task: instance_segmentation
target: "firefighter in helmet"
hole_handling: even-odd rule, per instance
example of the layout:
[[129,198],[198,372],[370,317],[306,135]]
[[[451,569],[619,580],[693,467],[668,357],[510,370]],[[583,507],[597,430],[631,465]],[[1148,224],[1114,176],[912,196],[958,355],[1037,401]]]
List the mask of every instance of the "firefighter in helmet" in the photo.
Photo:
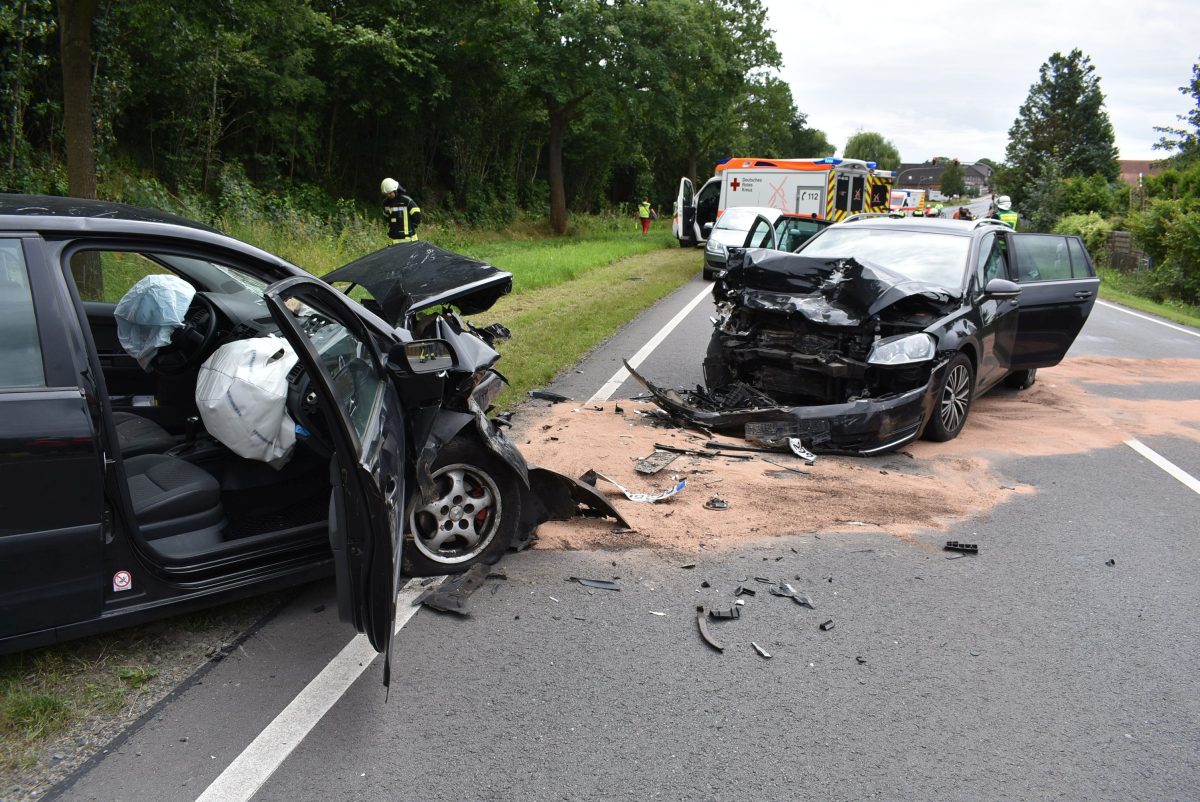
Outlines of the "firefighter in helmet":
[[990,217],[1009,224],[1015,231],[1017,228],[1019,217],[1017,212],[1012,209],[1012,202],[1010,197],[1006,195],[1001,195],[995,199],[992,213]]
[[385,178],[381,183],[381,191],[384,195],[383,208],[388,221],[388,235],[393,244],[417,240],[416,230],[422,219],[421,209],[412,198],[406,194],[405,188],[392,178]]

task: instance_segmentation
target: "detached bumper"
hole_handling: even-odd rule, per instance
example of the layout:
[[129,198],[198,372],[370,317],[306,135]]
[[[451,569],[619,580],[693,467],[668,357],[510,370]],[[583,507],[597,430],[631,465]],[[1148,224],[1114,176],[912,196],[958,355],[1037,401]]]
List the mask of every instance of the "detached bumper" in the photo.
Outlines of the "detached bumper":
[[789,437],[800,438],[809,449],[819,453],[836,453],[866,456],[894,449],[918,437],[934,409],[933,388],[938,371],[933,371],[931,380],[920,387],[894,395],[839,404],[808,406],[785,406],[714,410],[700,408],[676,391],[657,387],[630,368],[632,376],[646,388],[660,407],[675,417],[727,434],[744,437],[753,442],[768,444],[782,443]]

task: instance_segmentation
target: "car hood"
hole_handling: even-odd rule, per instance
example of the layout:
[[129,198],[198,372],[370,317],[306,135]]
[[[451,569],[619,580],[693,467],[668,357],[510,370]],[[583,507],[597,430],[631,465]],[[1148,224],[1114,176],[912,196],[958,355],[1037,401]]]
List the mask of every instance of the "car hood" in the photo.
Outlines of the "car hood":
[[393,325],[399,325],[407,315],[435,306],[452,305],[465,315],[478,314],[492,307],[499,298],[512,290],[512,274],[491,265],[422,241],[395,244],[360,258],[325,275],[323,279],[330,284],[345,282],[364,287],[380,304],[385,319]]
[[856,327],[894,306],[909,300],[943,314],[951,312],[956,298],[944,288],[906,277],[875,264],[849,259],[818,258],[765,249],[750,249],[731,253],[726,273],[716,289],[717,297],[735,295],[743,306],[752,310],[800,315],[810,321],[824,325]]

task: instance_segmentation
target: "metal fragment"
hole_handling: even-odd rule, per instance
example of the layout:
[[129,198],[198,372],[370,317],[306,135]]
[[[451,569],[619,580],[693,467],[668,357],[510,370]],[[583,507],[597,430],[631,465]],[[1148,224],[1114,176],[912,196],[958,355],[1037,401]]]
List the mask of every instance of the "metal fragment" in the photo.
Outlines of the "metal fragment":
[[762,647],[755,642],[752,642],[751,645],[757,652],[761,656],[766,659],[771,659],[772,655],[768,652]]
[[581,585],[593,588],[617,591],[621,590],[620,586],[616,583],[610,580],[582,578],[576,577],[569,577],[567,581],[574,581]]

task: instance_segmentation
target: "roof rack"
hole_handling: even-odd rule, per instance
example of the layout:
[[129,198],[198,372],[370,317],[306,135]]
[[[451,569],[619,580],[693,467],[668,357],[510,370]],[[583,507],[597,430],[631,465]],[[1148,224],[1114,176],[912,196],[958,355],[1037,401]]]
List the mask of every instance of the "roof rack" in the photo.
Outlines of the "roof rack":
[[844,223],[862,219],[886,217],[893,218],[901,218],[905,216],[897,212],[893,212],[881,213],[877,212],[875,213],[856,213],[843,218],[840,222]]

